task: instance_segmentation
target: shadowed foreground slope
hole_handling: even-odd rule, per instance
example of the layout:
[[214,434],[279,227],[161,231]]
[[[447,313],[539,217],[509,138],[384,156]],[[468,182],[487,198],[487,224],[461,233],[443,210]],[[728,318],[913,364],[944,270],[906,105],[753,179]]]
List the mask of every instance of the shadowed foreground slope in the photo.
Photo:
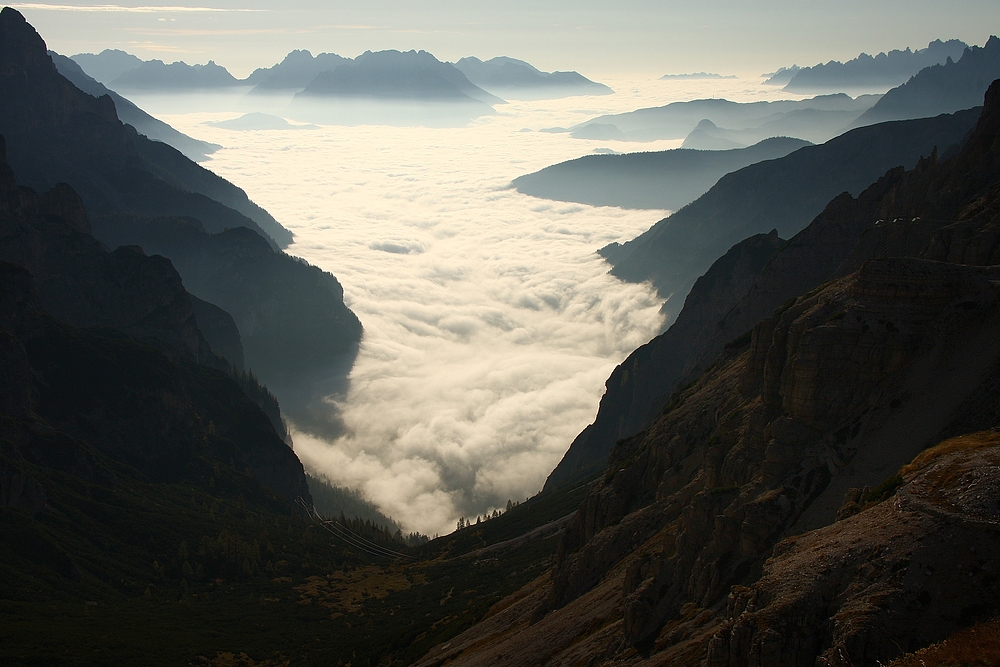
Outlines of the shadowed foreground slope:
[[[1000,483],[995,462],[1000,446],[993,429],[1000,426],[1000,149],[1000,83],[992,85],[975,132],[957,155],[941,162],[934,155],[909,172],[891,172],[852,206],[832,203],[818,225],[846,224],[852,215],[868,218],[850,252],[819,286],[806,289],[754,325],[749,336],[734,340],[691,385],[677,392],[648,429],[616,443],[604,476],[593,484],[566,531],[552,572],[495,608],[495,615],[424,657],[420,664],[578,664],[589,661],[619,664],[800,665],[804,664],[875,665],[949,636],[956,629],[999,612],[997,580],[991,564],[1000,554],[992,489]],[[809,256],[809,244],[787,245],[788,253]],[[762,269],[758,285],[765,284],[771,262]]]

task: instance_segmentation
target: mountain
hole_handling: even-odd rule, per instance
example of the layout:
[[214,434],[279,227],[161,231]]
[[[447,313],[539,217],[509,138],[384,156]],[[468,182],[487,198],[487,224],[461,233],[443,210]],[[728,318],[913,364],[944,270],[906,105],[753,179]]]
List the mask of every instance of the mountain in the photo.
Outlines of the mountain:
[[696,73],[674,74],[666,74],[658,78],[661,80],[706,80],[729,79],[734,79],[739,78],[735,75],[722,75],[717,73],[697,72]]
[[71,57],[89,76],[103,84],[108,84],[127,72],[135,69],[142,65],[143,61],[134,55],[115,49],[106,49],[98,54],[84,53],[75,55]]
[[[997,582],[988,564],[1000,553],[990,493],[1000,484],[1000,393],[1000,247],[997,240],[1000,181],[1000,80],[988,91],[981,116],[968,140],[946,160],[933,153],[910,170],[892,169],[857,198],[842,194],[805,230],[812,241],[780,244],[746,294],[780,284],[795,294],[727,346],[662,408],[646,430],[619,441],[568,526],[551,572],[495,606],[495,613],[430,652],[416,664],[579,664],[588,660],[625,665],[680,664],[734,665],[884,664],[1000,613]],[[772,243],[759,237],[715,267],[718,290],[705,283],[707,303],[727,301],[739,276],[753,273],[752,247]],[[795,273],[774,272],[781,256],[786,269],[819,261],[826,265],[797,284]],[[838,239],[833,258],[825,258],[827,239]]]
[[245,85],[234,77],[224,68],[211,61],[203,65],[198,64],[192,65],[179,61],[168,64],[156,59],[142,62],[140,66],[126,71],[107,84],[116,90],[149,93],[203,92],[210,90],[222,90],[234,88]]
[[738,103],[720,99],[706,99],[672,103],[662,107],[651,107],[621,114],[600,116],[571,128],[574,138],[601,138],[634,141],[649,141],[684,138],[701,120],[707,119],[719,126],[737,129],[743,129],[776,120],[782,115],[794,111],[810,110],[834,112],[855,112],[858,116],[873,105],[877,98],[873,96],[861,96],[855,99],[843,93],[819,96],[801,101],[789,101]]
[[375,52],[367,51],[350,62],[332,71],[320,72],[297,97],[336,97],[436,101],[471,103],[479,102],[484,104],[495,103],[501,100],[478,88],[453,66],[439,61],[430,53],[423,51],[402,52],[392,50]]
[[959,142],[972,126],[978,115],[977,109],[928,119],[886,123],[853,130],[821,145],[804,147],[784,157],[749,166],[726,175],[704,195],[626,244],[612,244],[599,251],[613,266],[612,273],[625,280],[639,282],[650,279],[662,297],[669,300],[664,308],[671,318],[679,311],[682,299],[698,276],[706,271],[714,260],[742,238],[776,229],[785,239],[801,230],[836,195],[845,191],[857,195],[888,169],[900,165],[912,168],[921,156],[930,155],[935,147],[943,150]]
[[[5,395],[22,397],[14,416],[32,422],[35,415],[72,437],[81,438],[105,454],[125,462],[155,479],[170,479],[186,467],[175,457],[187,458],[192,440],[201,437],[196,411],[217,422],[216,434],[234,441],[246,471],[288,503],[308,492],[301,464],[277,434],[269,419],[229,376],[230,364],[215,355],[199,329],[192,300],[169,261],[159,256],[148,257],[135,246],[123,246],[110,253],[91,235],[86,211],[80,198],[64,183],[40,195],[17,184],[0,141],[0,256],[4,277],[5,367],[16,371],[6,379]],[[199,382],[215,388],[214,405],[198,393]],[[227,414],[228,405],[237,411]]]
[[258,112],[251,112],[237,118],[221,121],[206,121],[204,124],[214,127],[240,131],[292,130],[317,129],[318,126],[310,124],[300,125],[292,124],[280,117]]
[[775,114],[775,117],[743,129],[736,130],[719,127],[709,120],[703,120],[685,139],[681,147],[714,150],[721,148],[743,147],[773,137],[794,137],[814,143],[822,143],[842,133],[859,117],[858,111],[849,110],[797,109],[786,113]]
[[784,86],[790,81],[801,68],[796,65],[791,65],[793,66],[780,68],[774,72],[762,74],[761,78],[765,79],[763,85],[779,85]]
[[114,102],[117,115],[122,122],[130,124],[140,133],[153,140],[165,143],[175,148],[191,160],[198,162],[207,160],[209,155],[222,147],[218,145],[194,139],[176,130],[165,123],[149,115],[133,103],[87,75],[76,61],[51,51],[49,55],[61,75],[73,83],[76,87],[94,97],[110,96]]
[[[934,119],[888,123],[863,129],[871,133],[856,134],[857,129],[822,146],[807,147],[784,158],[755,165],[722,178],[704,197],[659,223],[634,242],[633,250],[609,247],[601,251],[624,276],[651,281],[668,300],[663,309],[668,315],[677,315],[668,330],[634,352],[610,376],[595,422],[578,435],[547,481],[547,490],[588,476],[603,466],[608,454],[619,440],[634,435],[651,423],[671,395],[709,365],[731,343],[805,286],[812,288],[847,259],[863,228],[849,191],[860,192],[860,211],[871,213],[873,195],[863,195],[866,176],[874,181],[893,162],[914,166],[921,155],[930,155],[936,146],[949,146],[963,139],[978,116],[978,110]],[[682,283],[684,270],[698,271],[692,259],[701,256],[702,248],[713,247],[704,254],[707,271]],[[714,261],[709,257],[716,246],[707,243],[713,237],[722,245],[732,238],[733,245]],[[729,234],[729,224],[755,235],[737,242],[742,233]],[[848,221],[827,224],[832,210],[848,217]],[[793,220],[819,215],[803,230]],[[823,209],[822,197],[835,197]],[[758,276],[757,269],[766,265],[768,270]],[[619,259],[614,252],[627,252]]]
[[871,108],[855,121],[856,126],[891,120],[926,117],[972,107],[979,103],[991,82],[1000,76],[1000,39],[992,35],[983,47],[969,46],[957,62],[948,57],[946,62],[923,69],[905,83],[891,90]]
[[95,236],[110,247],[136,245],[169,258],[193,294],[231,314],[240,332],[246,365],[281,396],[289,413],[305,420],[308,404],[330,388],[311,376],[336,384],[347,372],[361,335],[361,324],[343,302],[343,290],[335,277],[283,253],[255,220],[261,221],[282,240],[290,242],[290,234],[233,185],[193,163],[168,145],[151,141],[119,122],[111,97],[93,98],[59,75],[40,37],[15,10],[0,11],[0,87],[12,93],[0,98],[0,132],[6,136],[10,164],[28,186],[44,191],[61,182],[70,184],[86,205]]
[[259,68],[244,80],[245,84],[255,86],[249,94],[277,93],[283,91],[300,92],[321,73],[333,71],[339,66],[350,62],[350,60],[333,53],[321,53],[314,56],[307,50],[296,50],[291,52],[280,62],[269,68]]
[[961,58],[968,45],[956,39],[946,41],[934,40],[925,48],[913,51],[909,48],[880,53],[873,57],[865,53],[844,63],[832,60],[827,63],[799,69],[784,86],[784,90],[802,93],[832,91],[887,89],[900,85],[924,68],[945,63],[948,59],[955,60]]
[[491,104],[504,102],[473,84],[451,64],[441,62],[428,52],[369,51],[332,71],[321,72],[300,92],[296,94],[287,113],[300,120],[330,124],[354,125],[359,124],[381,124],[405,126],[451,127],[464,125],[474,118],[495,113]]
[[613,90],[603,84],[594,82],[574,71],[558,72],[543,72],[524,61],[502,56],[483,61],[475,57],[469,56],[459,60],[454,66],[476,85],[507,99],[532,100],[551,99],[582,95],[602,95],[613,94]]
[[675,210],[692,201],[705,192],[725,174],[751,164],[784,156],[806,145],[804,141],[786,138],[767,139],[749,148],[715,151],[680,149],[656,152],[609,155],[590,155],[547,167],[537,172],[515,178],[512,184],[519,192],[538,197],[596,205]]

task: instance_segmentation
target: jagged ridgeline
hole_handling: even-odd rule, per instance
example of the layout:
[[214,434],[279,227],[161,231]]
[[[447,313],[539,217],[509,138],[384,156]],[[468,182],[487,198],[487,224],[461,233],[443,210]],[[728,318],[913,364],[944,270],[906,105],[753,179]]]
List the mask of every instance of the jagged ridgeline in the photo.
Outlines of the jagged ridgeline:
[[292,236],[238,188],[196,164],[168,145],[150,140],[119,120],[112,97],[96,98],[84,93],[57,72],[41,38],[16,10],[5,8],[0,14],[0,131],[7,139],[8,159],[23,184],[44,192],[59,183],[68,183],[84,201],[94,236],[108,246],[134,245],[171,259],[191,293],[231,314],[241,339],[237,343],[225,326],[204,328],[216,352],[234,351],[230,362],[240,367],[236,344],[242,345],[244,365],[275,389],[306,372],[349,367],[361,334],[361,324],[343,302],[343,289],[333,276],[286,255],[277,248],[290,242]]

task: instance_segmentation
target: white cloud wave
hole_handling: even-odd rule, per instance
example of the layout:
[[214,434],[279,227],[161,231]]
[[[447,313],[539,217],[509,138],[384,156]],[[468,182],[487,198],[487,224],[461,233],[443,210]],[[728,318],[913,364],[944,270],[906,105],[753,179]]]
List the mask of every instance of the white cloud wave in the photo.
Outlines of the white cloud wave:
[[[344,285],[346,300],[365,325],[365,336],[346,396],[331,399],[331,409],[339,408],[347,433],[333,442],[299,431],[293,433],[295,449],[307,467],[319,470],[340,484],[356,488],[412,531],[450,532],[459,516],[474,516],[536,493],[578,432],[593,420],[606,379],[616,364],[659,331],[659,300],[647,285],[625,284],[607,274],[608,267],[594,251],[610,242],[629,239],[651,226],[663,213],[546,202],[522,195],[507,187],[512,178],[589,152],[598,144],[559,134],[519,131],[524,127],[570,126],[597,112],[617,111],[636,101],[613,97],[508,104],[503,115],[483,119],[463,128],[323,127],[312,132],[229,133],[200,123],[232,114],[185,114],[165,118],[184,132],[225,145],[207,166],[238,184],[297,235],[290,251],[334,273]],[[654,150],[675,144],[635,144],[630,150]]]

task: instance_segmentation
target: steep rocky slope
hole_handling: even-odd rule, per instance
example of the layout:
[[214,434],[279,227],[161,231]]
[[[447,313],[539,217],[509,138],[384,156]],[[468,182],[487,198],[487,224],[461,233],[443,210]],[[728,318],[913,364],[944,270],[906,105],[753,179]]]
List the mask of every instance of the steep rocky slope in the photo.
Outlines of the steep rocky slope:
[[[874,664],[944,637],[963,624],[1000,612],[990,563],[998,514],[989,499],[996,484],[996,434],[943,443],[940,449],[921,452],[946,438],[988,430],[1000,422],[1000,167],[1000,82],[991,87],[975,130],[959,154],[941,162],[933,155],[911,172],[891,174],[870,189],[867,203],[833,202],[817,225],[868,217],[853,248],[828,281],[788,302],[753,326],[751,335],[728,346],[693,384],[679,392],[648,429],[615,444],[604,477],[593,484],[564,535],[552,574],[496,608],[496,615],[428,654],[422,664],[479,664],[502,653],[507,664],[706,664],[729,665]],[[982,539],[983,557],[968,550]]]

